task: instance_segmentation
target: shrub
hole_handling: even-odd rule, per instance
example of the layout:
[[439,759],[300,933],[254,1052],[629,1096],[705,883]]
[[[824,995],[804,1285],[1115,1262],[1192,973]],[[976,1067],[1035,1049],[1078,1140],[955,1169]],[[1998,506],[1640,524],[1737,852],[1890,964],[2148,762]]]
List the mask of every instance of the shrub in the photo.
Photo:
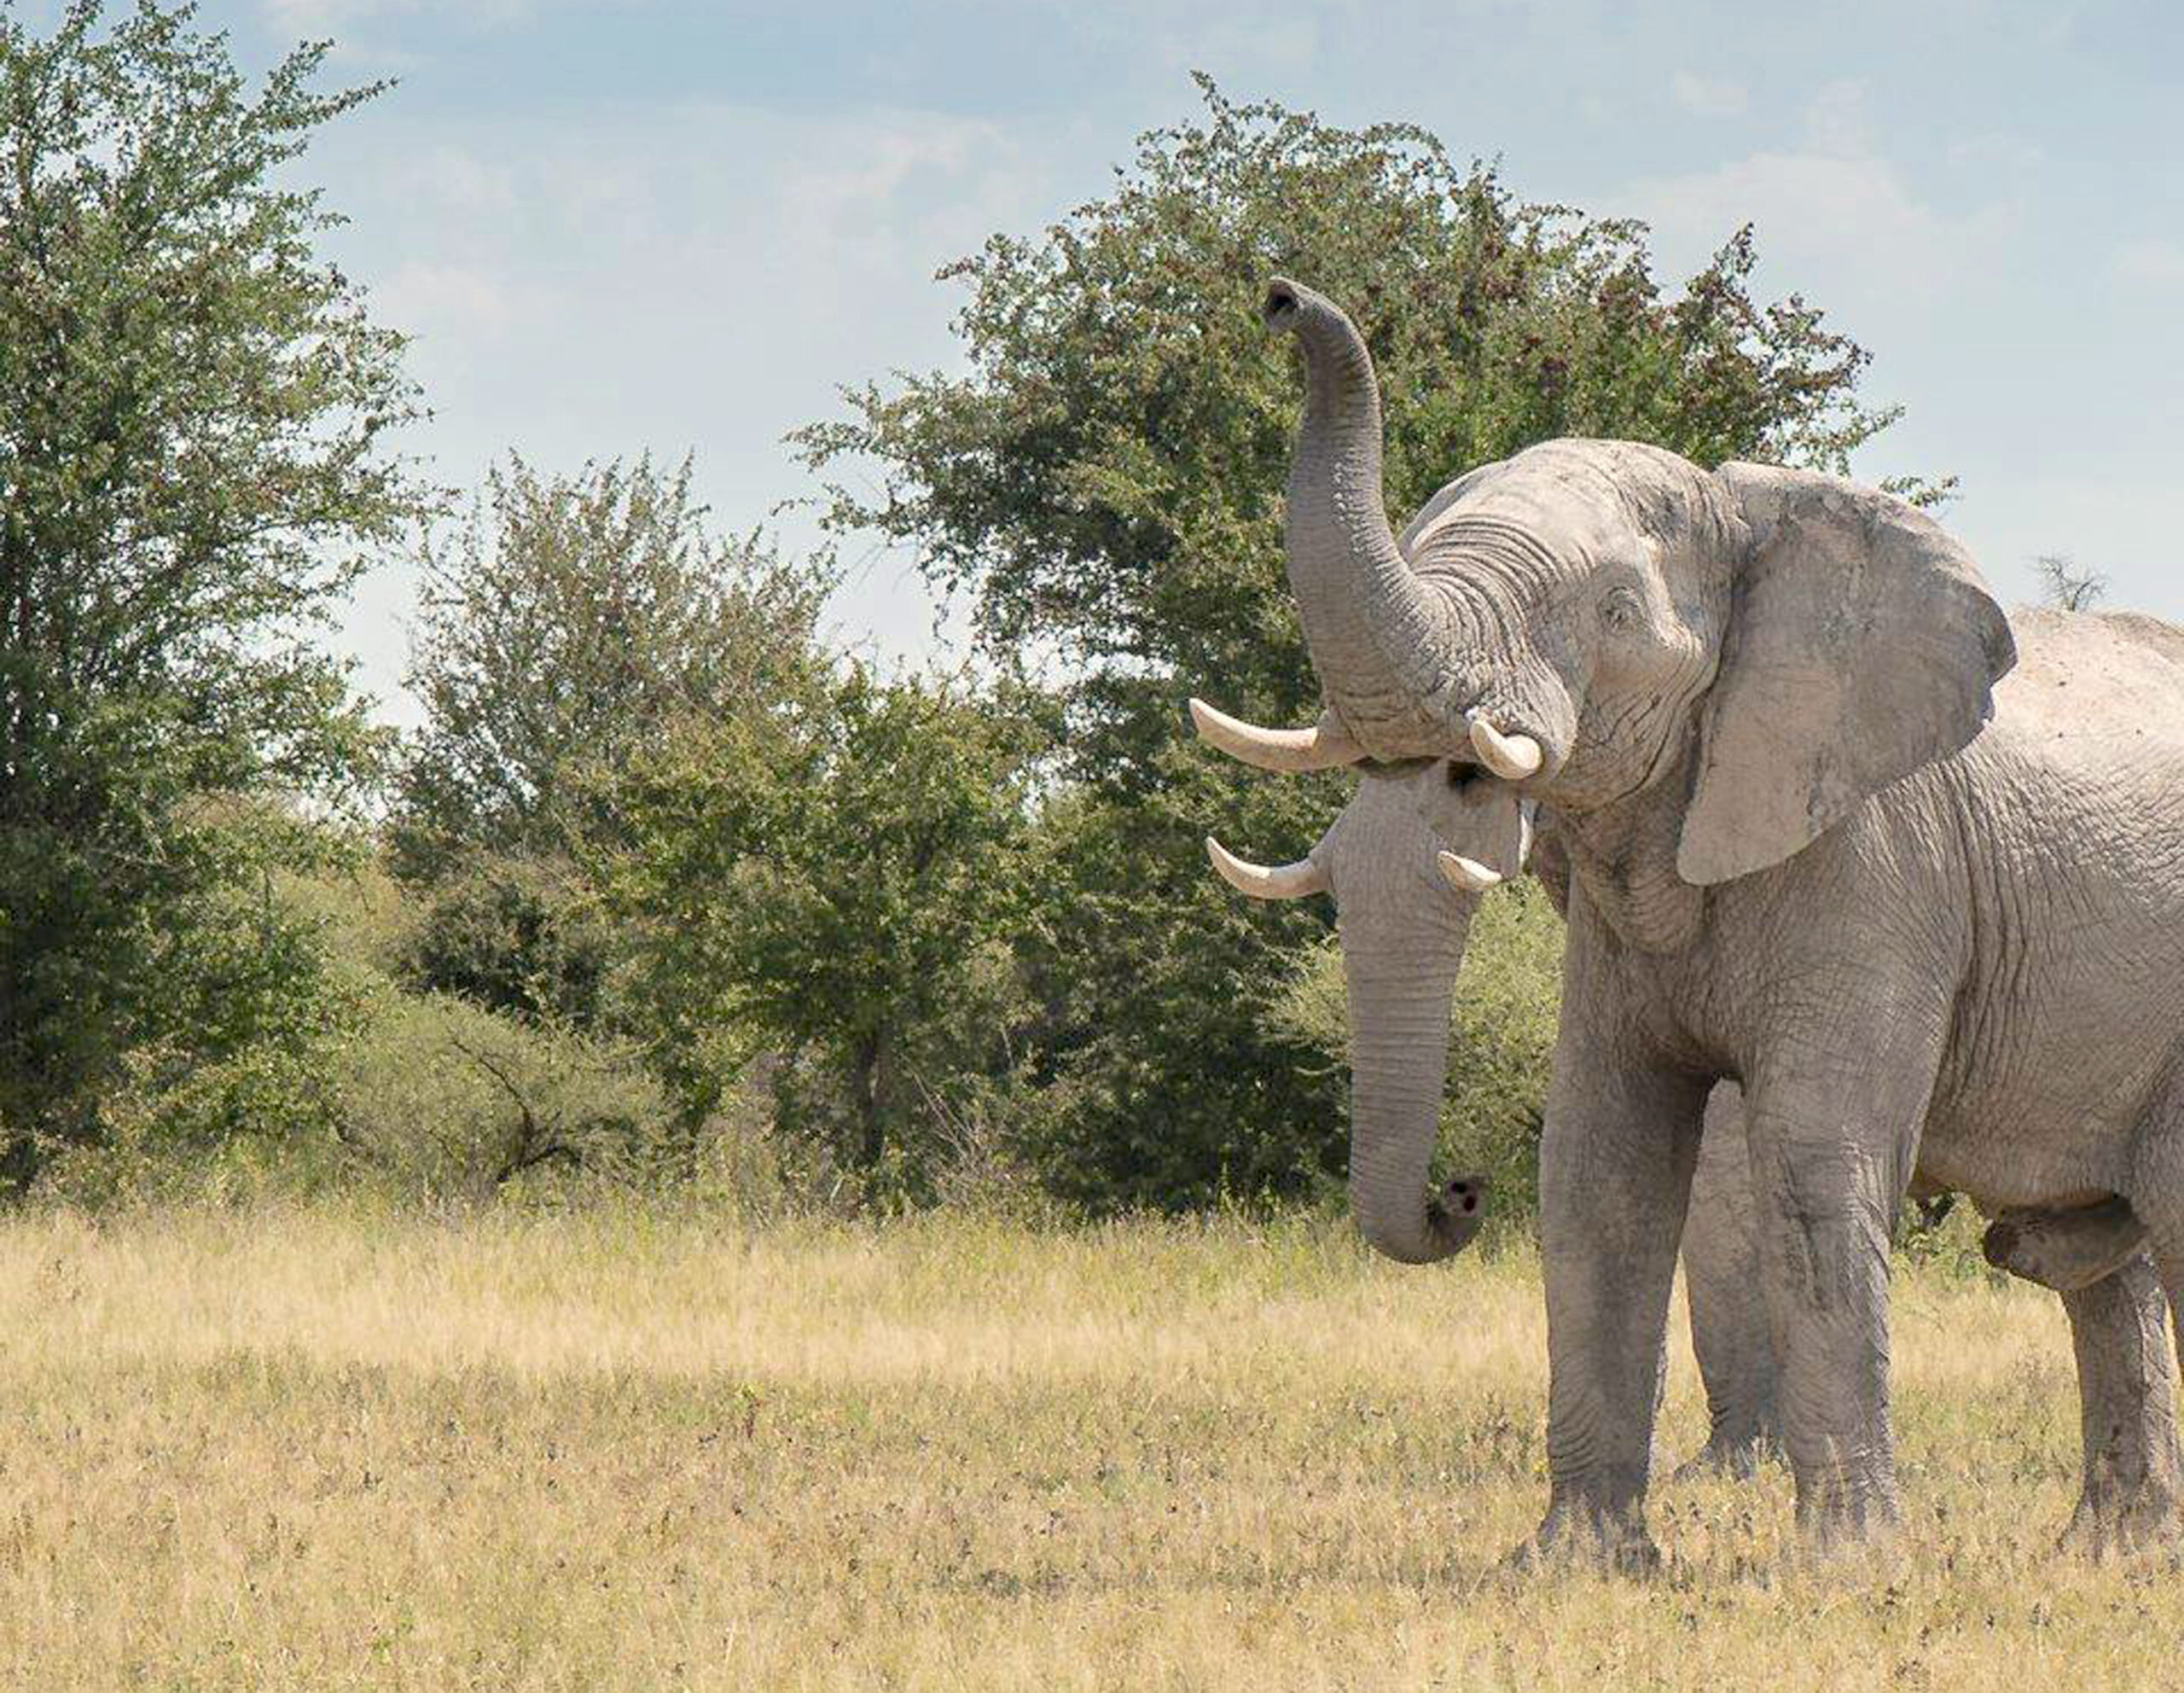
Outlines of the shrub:
[[334,1078],[332,1132],[350,1158],[375,1180],[402,1197],[476,1201],[490,1199],[520,1180],[572,1172],[626,1181],[655,1175],[671,1161],[677,1142],[674,1115],[662,1088],[625,1046],[559,1027],[532,1025],[444,994],[391,998],[342,1056]]

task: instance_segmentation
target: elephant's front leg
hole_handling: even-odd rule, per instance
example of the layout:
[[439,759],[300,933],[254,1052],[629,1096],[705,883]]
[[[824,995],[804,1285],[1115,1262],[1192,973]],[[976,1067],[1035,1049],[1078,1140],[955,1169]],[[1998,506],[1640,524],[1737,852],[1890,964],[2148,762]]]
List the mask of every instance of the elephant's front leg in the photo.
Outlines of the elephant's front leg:
[[1552,1496],[1536,1545],[1600,1550],[1625,1567],[1647,1568],[1658,1561],[1643,1521],[1660,1357],[1677,1248],[1699,1135],[1705,1085],[1700,1079],[1592,1060],[1565,1021],[1541,1144],[1541,1234],[1550,1353],[1548,1441]]
[[1865,1045],[1866,1061],[1746,1079],[1745,1105],[1763,1269],[1774,1330],[1781,1341],[1780,1414],[1783,1446],[1794,1475],[1799,1523],[1822,1548],[1864,1540],[1892,1529],[1899,1516],[1888,1396],[1890,1246],[1935,1073],[1931,1047],[1876,1038]]

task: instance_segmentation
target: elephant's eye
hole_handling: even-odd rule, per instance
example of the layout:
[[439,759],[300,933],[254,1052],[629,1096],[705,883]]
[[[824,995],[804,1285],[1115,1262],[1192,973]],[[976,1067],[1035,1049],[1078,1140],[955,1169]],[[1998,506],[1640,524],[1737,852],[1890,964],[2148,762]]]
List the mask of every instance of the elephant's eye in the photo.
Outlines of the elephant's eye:
[[1635,628],[1642,621],[1643,604],[1635,591],[1627,586],[1618,586],[1606,594],[1600,602],[1600,614],[1603,624],[1609,629],[1620,631]]

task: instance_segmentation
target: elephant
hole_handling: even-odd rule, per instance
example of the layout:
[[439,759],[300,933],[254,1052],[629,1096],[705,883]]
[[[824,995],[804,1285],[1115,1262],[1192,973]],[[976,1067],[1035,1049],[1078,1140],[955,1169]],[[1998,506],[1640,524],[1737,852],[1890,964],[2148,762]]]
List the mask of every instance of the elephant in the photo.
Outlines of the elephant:
[[[1558,910],[1568,910],[1568,863],[1551,835],[1534,851],[1531,807],[1478,765],[1440,759],[1383,767],[1361,763],[1358,791],[1303,861],[1270,867],[1242,861],[1211,835],[1205,845],[1214,870],[1252,899],[1333,898],[1350,1009],[1354,1216],[1369,1244],[1403,1262],[1435,1262],[1467,1245],[1484,1220],[1484,1178],[1457,1175],[1426,1206],[1422,1235],[1405,1200],[1426,1184],[1446,1072],[1449,1004],[1470,925],[1484,892],[1528,867],[1538,872]],[[2179,1474],[2172,1389],[2161,1333],[2165,1308],[2134,1219],[2114,1206],[2068,1213],[2012,1212],[1997,1219],[1986,1241],[1989,1260],[2080,1301],[2073,1317],[2081,1368],[2083,1484],[2068,1536],[2097,1549],[2131,1524],[2146,1480]],[[1779,1351],[1762,1292],[1757,1217],[1740,1088],[1723,1080],[1707,1102],[1681,1242],[1693,1346],[1709,1407],[1708,1440],[1679,1473],[1715,1471],[1748,1477],[1779,1444]],[[1281,771],[1310,762],[1308,736],[1246,724],[1194,698],[1188,709],[1200,738],[1251,765]],[[1389,1159],[1404,1161],[1390,1181],[1380,1168]]]
[[[1711,470],[1658,447],[1618,440],[1550,439],[1458,476],[1396,536],[1382,503],[1380,400],[1368,348],[1338,305],[1295,282],[1275,280],[1262,313],[1302,350],[1306,401],[1286,493],[1285,561],[1325,710],[1298,737],[1315,762],[1470,763],[1534,805],[1559,839],[1571,873],[1562,1008],[1540,1150],[1541,1237],[1549,1345],[1548,1500],[1533,1547],[1584,1545],[1639,1566],[1658,1559],[1645,1521],[1658,1356],[1708,1095],[1724,1079],[1741,1085],[1764,1303],[1780,1348],[1780,1421],[1802,1529],[1817,1547],[1851,1546],[1889,1533],[1901,1516],[1888,1399],[1890,1237],[1914,1177],[1997,1211],[2129,1207],[2173,1312],[2184,1291],[2184,1004],[2168,991],[2184,968],[2184,631],[2132,614],[2003,613],[1966,551],[1926,515],[1886,494],[1821,472],[1730,461]],[[1443,1247],[1461,1234],[1405,1155],[1385,1155],[1356,1182],[1394,1237]],[[2065,1299],[2080,1356],[2117,1345],[2101,1310],[2122,1271]],[[2131,1509],[2166,1515],[2177,1481],[2166,1451],[2135,1481]]]

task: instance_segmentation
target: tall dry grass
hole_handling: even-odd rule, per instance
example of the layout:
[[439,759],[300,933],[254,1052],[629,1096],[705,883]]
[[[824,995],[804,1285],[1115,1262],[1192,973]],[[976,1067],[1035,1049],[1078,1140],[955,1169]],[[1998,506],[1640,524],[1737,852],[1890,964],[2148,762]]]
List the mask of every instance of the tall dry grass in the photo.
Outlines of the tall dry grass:
[[[1569,1570],[1516,1578],[1496,1568],[1541,1508],[1544,1339],[1536,1267],[1521,1254],[1412,1272],[1368,1260],[1340,1230],[1136,1225],[1046,1238],[975,1219],[752,1232],[636,1214],[423,1223],[305,1213],[84,1222],[28,1218],[0,1228],[0,1675],[17,1687],[311,1688],[1925,1688],[2155,1687],[2184,1685],[2184,1591],[2167,1559],[2096,1564],[2050,1550],[2075,1489],[2075,1405],[2063,1325],[2050,1298],[1917,1274],[1898,1283],[1896,1394],[1910,1522],[1898,1555],[1813,1570],[1795,1557],[1786,1481],[1662,1486],[1653,1511],[1670,1573],[1647,1584]],[[1695,1448],[1702,1417],[1687,1355],[1671,1377],[1664,1446]]]

